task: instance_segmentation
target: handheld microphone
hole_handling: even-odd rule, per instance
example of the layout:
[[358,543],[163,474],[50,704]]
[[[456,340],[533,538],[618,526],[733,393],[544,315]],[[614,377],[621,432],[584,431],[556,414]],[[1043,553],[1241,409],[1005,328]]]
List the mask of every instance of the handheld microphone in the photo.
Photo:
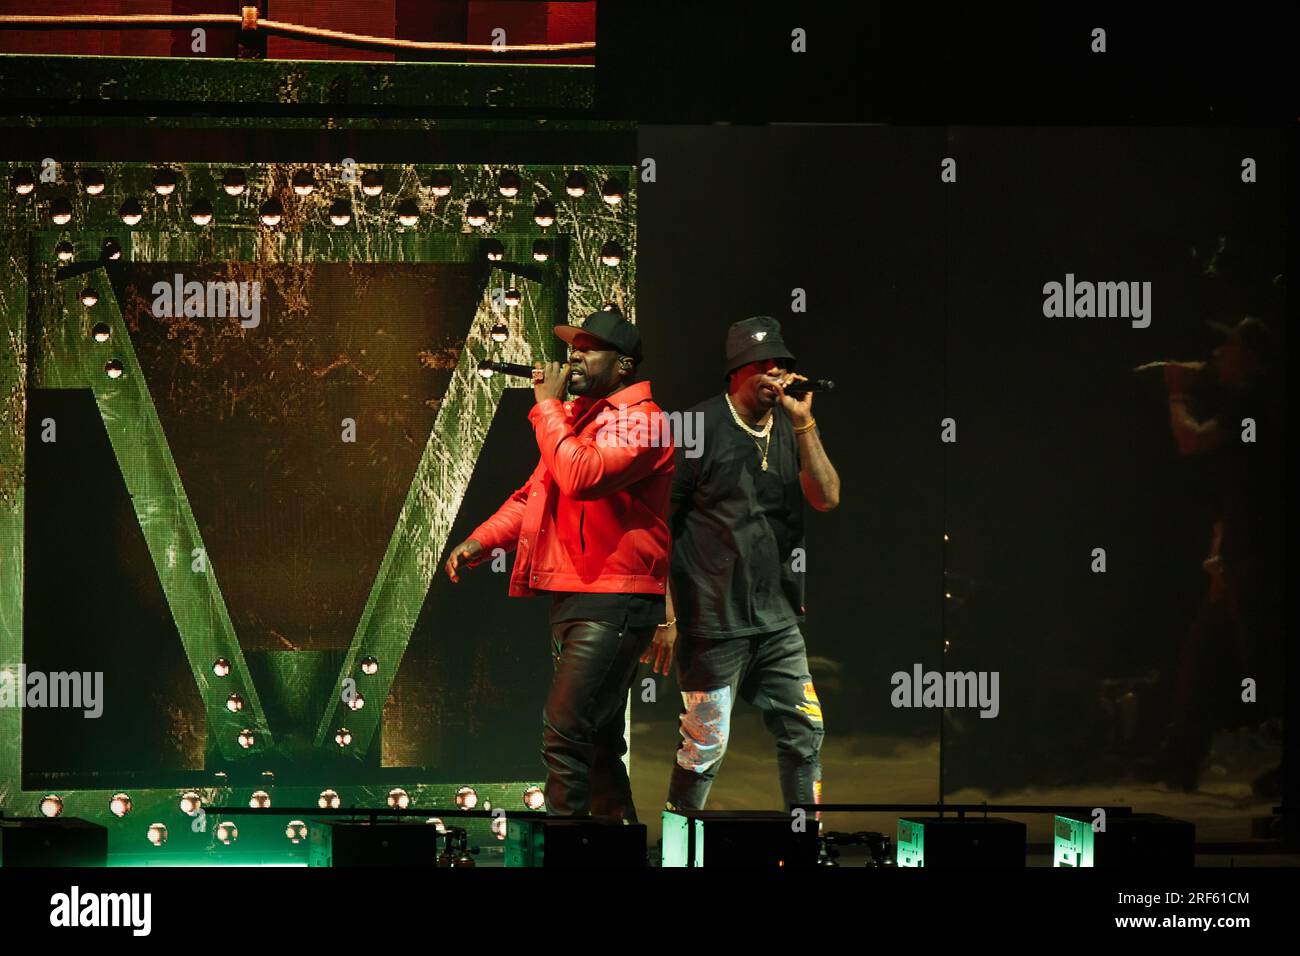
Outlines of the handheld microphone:
[[533,367],[515,363],[498,362],[487,360],[478,362],[477,370],[481,376],[488,377],[494,372],[532,379],[534,371]]
[[808,379],[810,380],[794,382],[784,388],[785,394],[793,396],[801,396],[807,393],[833,390],[835,386],[834,381],[823,379]]

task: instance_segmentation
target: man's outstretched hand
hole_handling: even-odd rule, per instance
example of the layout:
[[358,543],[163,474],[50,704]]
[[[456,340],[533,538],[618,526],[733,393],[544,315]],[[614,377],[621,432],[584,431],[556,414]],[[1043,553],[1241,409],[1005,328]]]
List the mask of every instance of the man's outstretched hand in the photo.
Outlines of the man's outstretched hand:
[[460,567],[461,562],[473,562],[483,553],[482,545],[477,540],[470,538],[453,548],[445,564],[445,571],[453,583],[458,583],[459,579],[457,573]]

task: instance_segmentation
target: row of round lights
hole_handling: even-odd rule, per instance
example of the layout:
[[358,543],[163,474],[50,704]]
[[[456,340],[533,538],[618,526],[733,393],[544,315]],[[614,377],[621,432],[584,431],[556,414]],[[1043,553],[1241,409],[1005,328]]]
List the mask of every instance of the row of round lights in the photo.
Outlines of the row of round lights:
[[[160,196],[168,196],[174,192],[178,183],[177,173],[168,167],[155,170],[152,189]],[[228,169],[223,178],[223,190],[230,196],[240,196],[247,191],[247,175],[240,169]],[[103,194],[107,180],[100,169],[87,169],[80,174],[83,191],[92,196]],[[498,190],[504,198],[516,198],[523,182],[517,171],[504,169],[498,177]],[[296,195],[305,196],[312,194],[318,185],[312,170],[299,169],[292,175],[291,184]],[[574,170],[565,177],[565,192],[572,198],[582,198],[589,189],[589,181],[585,172]],[[365,170],[361,177],[361,190],[366,196],[374,197],[383,193],[384,177],[382,170]],[[428,187],[434,195],[440,198],[450,195],[453,190],[452,175],[444,169],[431,174]],[[617,177],[610,177],[602,187],[602,200],[611,205],[619,205],[625,196],[625,186]],[[17,195],[27,196],[35,190],[37,180],[31,170],[20,170],[12,178],[12,188]]]
[[[379,661],[374,656],[367,656],[360,662],[360,671],[367,676],[373,676],[379,672]],[[342,749],[351,745],[353,738],[351,731],[344,725],[336,729],[335,742]],[[357,691],[345,700],[350,710],[359,711],[365,706],[364,696]]]
[[[101,253],[101,259],[105,261],[115,261],[120,260],[122,253],[121,246],[115,238],[107,237],[102,244]],[[55,253],[60,262],[70,262],[75,256],[75,249],[71,242],[64,240],[55,245]]]
[[[179,806],[186,815],[195,816],[202,808],[202,797],[192,789],[181,796]],[[544,794],[540,787],[533,785],[524,790],[523,803],[528,810],[541,810],[545,803]],[[110,799],[110,811],[121,819],[131,812],[132,806],[130,795],[119,792]],[[59,817],[63,810],[63,799],[55,794],[48,794],[42,799],[41,810],[46,817]],[[286,826],[285,835],[295,845],[307,839],[308,829],[305,821],[293,820]],[[455,799],[459,808],[468,810],[477,806],[478,796],[473,787],[465,786],[457,791]],[[155,846],[166,845],[169,829],[162,823],[153,823],[147,828],[146,839]],[[238,837],[237,827],[229,821],[221,821],[215,831],[218,841],[230,846]],[[407,809],[410,804],[410,796],[403,788],[395,788],[388,794],[387,803],[390,808]],[[338,809],[340,805],[339,795],[333,789],[327,789],[319,796],[318,805],[323,809]],[[268,809],[271,805],[271,797],[265,790],[258,790],[251,795],[249,806],[254,809]],[[504,817],[494,817],[491,828],[498,839],[504,839],[506,834]],[[447,831],[441,818],[431,818],[426,822],[437,826],[440,834]]]
[[[293,820],[286,825],[285,836],[292,843],[296,845],[306,840],[308,833],[307,824],[301,820]],[[238,830],[235,824],[229,821],[221,821],[214,830],[218,840],[226,845],[231,845],[237,840]],[[145,837],[152,845],[160,847],[166,844],[168,836],[168,830],[165,824],[155,823],[149,826]]]
[[[196,789],[183,792],[178,801],[179,810],[188,816],[195,816],[202,809],[203,803],[202,797]],[[458,809],[471,810],[478,805],[479,795],[473,786],[462,786],[456,792],[454,799]],[[127,816],[132,810],[132,800],[128,793],[119,792],[110,799],[109,806],[111,813],[120,818]],[[40,808],[43,815],[50,818],[61,816],[64,808],[63,800],[59,795],[51,793],[43,797]],[[544,795],[540,787],[533,785],[524,790],[522,801],[527,809],[541,809],[544,804]],[[394,809],[408,809],[411,803],[409,793],[404,789],[399,787],[391,789],[387,797],[387,805]],[[335,810],[341,808],[341,799],[337,791],[326,788],[318,798],[318,806],[322,809]],[[257,790],[250,796],[249,807],[253,809],[269,809],[273,802],[267,790]]]
[[[283,204],[273,197],[263,202],[259,209],[259,219],[265,226],[274,227],[281,222],[284,212]],[[491,216],[486,200],[474,199],[467,204],[466,221],[471,227],[483,227]],[[189,216],[196,225],[205,226],[211,223],[215,215],[211,202],[205,198],[198,198],[190,205]],[[610,177],[601,188],[602,199],[610,206],[618,206],[626,196],[626,188],[620,179]],[[413,198],[400,201],[394,213],[400,224],[410,227],[419,224],[419,207]],[[330,205],[328,215],[333,226],[345,226],[352,220],[352,209],[349,200],[339,198]],[[50,202],[49,216],[56,225],[65,225],[72,220],[73,209],[68,199],[61,197]],[[134,226],[143,218],[144,212],[138,200],[128,197],[119,208],[118,214],[125,225]],[[549,198],[536,202],[533,219],[542,228],[555,224],[556,206]],[[228,195],[239,196],[247,190],[247,176],[240,170],[228,170],[222,186]],[[314,176],[309,170],[298,170],[291,179],[295,195],[309,196],[317,188]],[[512,198],[518,194],[520,186],[519,174],[508,169],[498,177],[498,189],[503,197]],[[161,196],[169,196],[176,188],[176,173],[171,170],[160,170],[154,176],[154,191]],[[565,189],[569,197],[578,198],[586,194],[589,184],[584,173],[575,171],[566,176]],[[371,170],[361,176],[361,191],[368,196],[379,196],[384,188],[382,172]],[[12,187],[19,196],[31,194],[35,187],[35,178],[28,169],[14,175]],[[90,170],[81,179],[87,195],[98,195],[104,191],[104,178],[98,170]],[[450,196],[452,189],[450,173],[434,173],[429,187],[436,197]]]
[[[91,334],[95,341],[102,344],[108,341],[111,336],[111,330],[108,324],[102,321],[97,323],[92,327]],[[105,373],[110,379],[119,379],[124,373],[124,366],[120,359],[112,358],[106,362],[104,367]],[[99,298],[98,294],[92,287],[88,286],[81,291],[79,298],[84,306],[91,308],[98,304]]]

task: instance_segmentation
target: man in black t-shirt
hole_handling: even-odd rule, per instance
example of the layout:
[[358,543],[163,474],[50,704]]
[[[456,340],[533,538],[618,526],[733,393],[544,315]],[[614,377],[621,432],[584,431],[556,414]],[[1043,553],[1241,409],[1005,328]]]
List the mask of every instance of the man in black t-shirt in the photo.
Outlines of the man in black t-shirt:
[[811,412],[811,392],[799,398],[786,394],[786,387],[805,378],[792,372],[795,360],[783,342],[778,321],[763,315],[732,324],[726,341],[728,392],[703,401],[686,414],[701,416],[702,452],[698,458],[679,457],[672,492],[673,548],[666,623],[643,658],[666,676],[675,652],[683,701],[680,723],[681,740],[672,772],[667,803],[669,809],[702,809],[727,746],[732,708],[737,696],[758,707],[775,738],[784,803],[820,803],[820,749],[824,733],[821,709],[810,675],[800,624],[804,618],[803,582],[804,552],[802,513],[804,498],[819,512],[838,506],[840,480],[824,451]]

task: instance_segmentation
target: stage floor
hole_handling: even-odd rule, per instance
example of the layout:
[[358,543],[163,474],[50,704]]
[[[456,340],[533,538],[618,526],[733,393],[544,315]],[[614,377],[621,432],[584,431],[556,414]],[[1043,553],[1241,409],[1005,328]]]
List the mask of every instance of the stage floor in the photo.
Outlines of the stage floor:
[[[1180,792],[1154,782],[1139,781],[1060,788],[1026,788],[991,795],[971,788],[945,795],[950,803],[1128,805],[1136,812],[1159,813],[1196,823],[1198,843],[1259,843],[1252,836],[1252,818],[1268,818],[1280,799],[1259,798],[1251,792],[1251,780],[1277,760],[1252,748],[1249,758],[1233,752],[1248,750],[1237,735],[1222,735],[1215,743],[1196,792]],[[906,803],[933,802],[937,797],[938,739],[920,743],[902,738],[838,734],[830,730],[822,748],[824,799],[828,802]],[[757,711],[742,706],[733,714],[732,737],[723,765],[710,794],[709,810],[776,809],[782,805],[772,740]],[[634,705],[631,779],[639,817],[646,823],[651,845],[661,836],[660,816],[678,736],[675,720],[641,720],[643,713],[653,705]],[[895,835],[898,814],[828,814],[824,815],[824,830],[849,832],[874,831]],[[1300,865],[1300,856],[1268,855],[1267,861],[1248,852],[1198,859],[1198,865]],[[1026,822],[1028,843],[1050,846],[1053,836],[1051,815],[1041,814],[1020,816],[997,814]],[[1031,858],[1028,865],[1051,865],[1050,854],[1044,854],[1041,863]]]

